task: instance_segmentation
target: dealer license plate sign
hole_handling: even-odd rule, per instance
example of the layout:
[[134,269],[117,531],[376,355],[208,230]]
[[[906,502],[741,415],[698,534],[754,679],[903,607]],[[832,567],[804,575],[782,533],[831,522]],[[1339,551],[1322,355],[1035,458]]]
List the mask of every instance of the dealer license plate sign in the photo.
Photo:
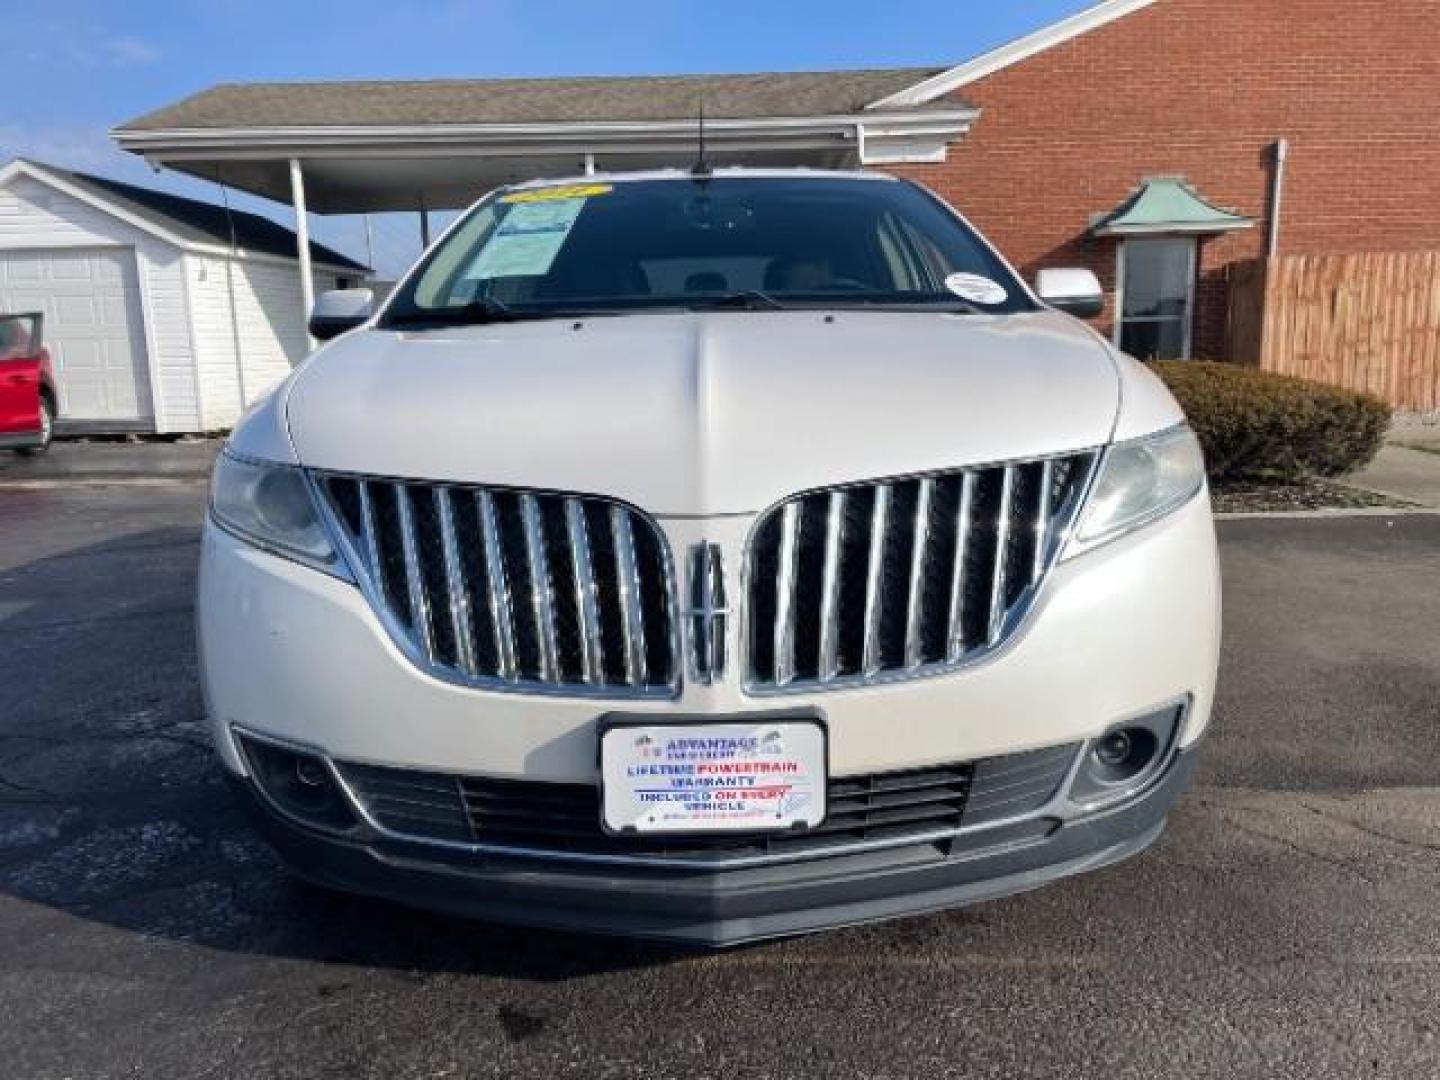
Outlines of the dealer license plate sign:
[[806,722],[752,722],[696,725],[619,725],[606,729],[601,737],[604,825],[611,832],[668,833],[700,833],[785,830],[819,825],[825,817],[826,759],[824,731],[819,724]]

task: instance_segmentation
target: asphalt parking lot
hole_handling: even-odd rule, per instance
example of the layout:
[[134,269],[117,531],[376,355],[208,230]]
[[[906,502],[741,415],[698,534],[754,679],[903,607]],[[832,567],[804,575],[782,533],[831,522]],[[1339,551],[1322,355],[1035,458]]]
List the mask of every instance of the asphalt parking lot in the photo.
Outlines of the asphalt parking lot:
[[500,929],[317,892],[288,881],[233,808],[202,734],[190,615],[202,490],[200,485],[0,487],[0,1074],[7,1078],[344,1076],[731,1077],[1430,1077],[1440,1072],[1440,517],[1235,521],[1221,525],[1228,607],[1221,701],[1200,777],[1159,845],[1137,861],[1028,895],[948,914],[707,955],[646,945]]

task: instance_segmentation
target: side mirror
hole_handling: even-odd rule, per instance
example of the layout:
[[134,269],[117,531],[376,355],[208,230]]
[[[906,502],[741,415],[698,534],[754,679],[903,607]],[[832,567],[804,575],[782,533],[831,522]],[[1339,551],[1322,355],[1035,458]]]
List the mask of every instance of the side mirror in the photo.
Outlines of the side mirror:
[[326,341],[360,326],[370,318],[374,310],[374,293],[370,288],[325,291],[317,298],[309,318],[308,327],[311,337],[321,341]]
[[1088,269],[1074,268],[1044,269],[1038,273],[1035,285],[1036,293],[1044,303],[1055,309],[1082,319],[1091,319],[1102,315],[1105,304],[1104,291],[1096,275]]

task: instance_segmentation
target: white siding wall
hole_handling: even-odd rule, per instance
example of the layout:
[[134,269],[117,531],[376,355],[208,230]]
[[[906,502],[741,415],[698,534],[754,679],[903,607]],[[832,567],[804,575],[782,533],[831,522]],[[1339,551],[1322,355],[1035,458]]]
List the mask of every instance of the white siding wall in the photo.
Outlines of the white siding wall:
[[139,275],[142,313],[157,431],[198,430],[200,419],[184,296],[183,259],[179,250],[139,229],[29,177],[19,176],[0,190],[0,249],[46,249],[103,246],[134,247]]
[[[230,426],[248,406],[284,378],[310,352],[301,300],[298,265],[191,255],[184,260],[192,309],[204,424],[209,429]],[[334,287],[334,275],[317,270],[315,285],[317,292]]]

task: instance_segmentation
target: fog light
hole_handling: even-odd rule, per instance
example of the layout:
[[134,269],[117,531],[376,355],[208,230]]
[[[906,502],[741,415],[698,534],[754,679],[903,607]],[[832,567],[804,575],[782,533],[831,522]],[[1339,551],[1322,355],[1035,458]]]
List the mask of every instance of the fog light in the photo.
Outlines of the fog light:
[[1135,794],[1158,775],[1168,760],[1183,714],[1183,708],[1174,707],[1116,725],[1090,744],[1072,785],[1070,799],[1089,808],[1121,800]]
[[1121,767],[1131,756],[1133,742],[1128,732],[1122,730],[1110,733],[1101,739],[1097,745],[1094,752],[1097,759],[1102,765],[1112,769]]
[[1125,784],[1157,764],[1162,751],[1162,744],[1154,731],[1141,725],[1115,729],[1103,736],[1094,746],[1090,771],[1095,778],[1106,784]]
[[237,741],[242,750],[252,778],[268,801],[283,814],[309,826],[330,831],[349,831],[357,825],[356,819],[322,758],[237,732]]
[[297,756],[295,764],[297,781],[304,787],[321,787],[330,781],[323,763],[314,758]]

